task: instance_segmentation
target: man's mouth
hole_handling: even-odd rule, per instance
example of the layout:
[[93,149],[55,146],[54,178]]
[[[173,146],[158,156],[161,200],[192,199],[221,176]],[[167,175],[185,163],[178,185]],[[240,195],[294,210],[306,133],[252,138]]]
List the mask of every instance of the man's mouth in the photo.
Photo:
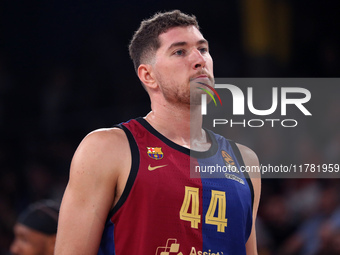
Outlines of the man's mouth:
[[190,82],[194,83],[203,84],[207,84],[211,86],[213,86],[213,82],[211,78],[207,75],[201,75],[197,76],[191,79]]
[[200,75],[195,78],[208,78],[208,76],[206,75]]
[[199,75],[195,77],[194,77],[190,80],[201,79],[209,79],[209,76],[205,74],[200,74],[202,75]]

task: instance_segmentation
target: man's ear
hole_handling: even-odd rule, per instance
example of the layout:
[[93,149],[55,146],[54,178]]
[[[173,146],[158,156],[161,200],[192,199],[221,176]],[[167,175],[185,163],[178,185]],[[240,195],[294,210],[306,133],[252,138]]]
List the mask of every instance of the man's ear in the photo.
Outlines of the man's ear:
[[138,76],[142,83],[148,88],[149,88],[153,89],[157,87],[157,84],[155,79],[154,78],[154,73],[151,65],[147,64],[142,64],[138,67],[137,74],[138,72]]

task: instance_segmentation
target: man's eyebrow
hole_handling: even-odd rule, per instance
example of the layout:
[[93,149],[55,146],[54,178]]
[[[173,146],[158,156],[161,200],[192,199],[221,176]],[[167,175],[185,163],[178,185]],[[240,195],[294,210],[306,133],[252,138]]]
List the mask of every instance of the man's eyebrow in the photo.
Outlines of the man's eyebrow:
[[183,42],[185,41],[181,42],[177,42],[173,43],[168,47],[168,51],[172,49],[173,48],[181,46],[186,46],[187,44],[187,42]]
[[[173,48],[181,46],[186,46],[188,43],[184,41],[180,42],[177,42],[173,43],[168,47],[168,51],[172,49]],[[195,44],[199,45],[204,44],[208,44],[208,41],[206,39],[202,39],[200,40]]]
[[208,45],[209,44],[207,40],[206,39],[202,39],[198,41],[197,44],[207,44]]

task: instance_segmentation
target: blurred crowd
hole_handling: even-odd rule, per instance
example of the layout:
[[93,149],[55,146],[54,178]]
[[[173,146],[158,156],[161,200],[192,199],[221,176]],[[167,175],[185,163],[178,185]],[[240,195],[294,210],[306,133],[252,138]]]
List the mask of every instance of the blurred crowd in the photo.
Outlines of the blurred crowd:
[[[150,110],[149,101],[135,74],[128,55],[127,46],[131,36],[141,20],[157,11],[177,8],[197,16],[204,35],[209,40],[214,63],[216,77],[339,77],[340,39],[337,26],[339,19],[335,2],[304,1],[258,0],[251,2],[262,17],[253,16],[245,6],[249,1],[230,1],[227,7],[223,1],[211,1],[209,11],[203,6],[205,2],[199,1],[193,6],[187,3],[162,3],[150,0],[142,7],[138,1],[86,1],[80,8],[68,3],[45,2],[17,3],[5,0],[0,7],[0,223],[0,254],[7,254],[13,235],[13,227],[19,213],[31,203],[43,199],[50,199],[60,202],[67,183],[69,167],[72,156],[80,141],[88,132],[101,127],[108,127],[131,118],[145,115]],[[259,255],[283,255],[294,254],[309,255],[340,254],[340,179],[264,179],[257,223],[257,232]],[[223,132],[227,137],[251,147],[258,155],[261,163],[279,164],[284,163],[340,163],[340,111],[339,88],[333,87],[328,90],[320,86],[312,90],[312,99],[309,105],[314,118],[302,119],[297,129],[263,128],[252,130],[240,128],[229,128]],[[262,44],[254,39],[249,30],[264,34]],[[265,23],[241,21],[263,17]],[[279,29],[284,36],[271,36],[274,29]],[[268,27],[263,25],[274,26],[275,17],[282,17],[275,22],[286,26]],[[313,96],[317,96],[318,100],[313,102]]]

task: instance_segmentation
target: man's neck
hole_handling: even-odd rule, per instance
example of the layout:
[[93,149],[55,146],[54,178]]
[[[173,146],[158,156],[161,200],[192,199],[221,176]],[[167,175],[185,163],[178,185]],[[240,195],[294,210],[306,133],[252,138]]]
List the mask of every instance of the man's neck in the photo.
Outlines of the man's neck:
[[207,150],[210,146],[210,142],[207,137],[206,133],[202,128],[202,121],[201,108],[199,105],[193,106],[189,106],[177,107],[170,104],[152,104],[152,110],[145,118],[149,123],[152,126],[160,133],[175,143],[180,145],[194,150],[203,151]]

